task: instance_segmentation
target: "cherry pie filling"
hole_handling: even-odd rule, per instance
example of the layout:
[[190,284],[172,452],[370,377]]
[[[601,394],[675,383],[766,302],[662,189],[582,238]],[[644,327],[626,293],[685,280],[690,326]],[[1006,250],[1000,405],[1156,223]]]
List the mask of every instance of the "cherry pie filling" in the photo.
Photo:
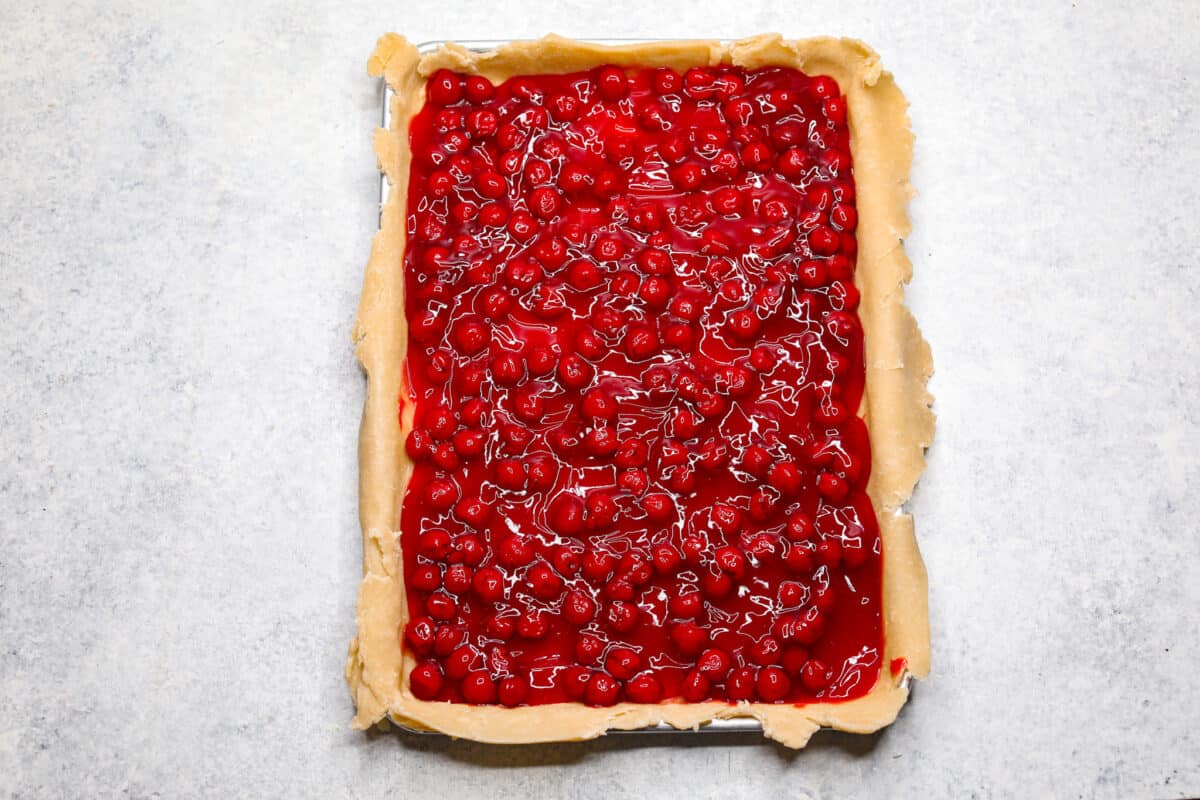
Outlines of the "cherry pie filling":
[[575,701],[595,706],[668,700],[785,703],[844,700],[862,695],[876,682],[883,651],[880,539],[866,487],[871,462],[867,427],[857,415],[866,376],[854,273],[856,213],[846,102],[834,80],[785,68],[621,69],[609,65],[583,73],[516,77],[499,84],[442,70],[427,80],[425,105],[412,121],[405,292],[409,338],[402,415],[411,407],[414,425],[404,447],[415,464],[402,503],[401,542],[410,623],[399,634],[415,659],[409,686],[418,699],[513,706]]

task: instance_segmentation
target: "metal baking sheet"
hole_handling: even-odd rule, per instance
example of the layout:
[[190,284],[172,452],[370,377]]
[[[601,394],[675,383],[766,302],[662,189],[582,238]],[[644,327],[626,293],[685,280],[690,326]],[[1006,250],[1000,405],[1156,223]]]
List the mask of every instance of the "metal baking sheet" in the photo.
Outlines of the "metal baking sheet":
[[[663,724],[631,730],[610,729],[608,734],[681,734],[704,733],[762,733],[761,723],[757,719],[746,717],[713,720],[695,729],[679,729]],[[393,92],[385,80],[381,79],[382,126],[387,130],[391,125],[391,103]],[[486,51],[506,43],[502,40],[457,41],[456,43],[472,51]],[[587,41],[595,44],[608,45],[633,44],[655,41],[651,39],[596,39]],[[418,52],[423,55],[437,50],[446,41],[429,41],[417,46]],[[388,198],[389,186],[387,178],[380,172],[380,201],[381,211]],[[396,727],[412,733],[427,735],[442,736],[440,732],[413,728],[393,721]],[[907,675],[903,685],[908,686]]]

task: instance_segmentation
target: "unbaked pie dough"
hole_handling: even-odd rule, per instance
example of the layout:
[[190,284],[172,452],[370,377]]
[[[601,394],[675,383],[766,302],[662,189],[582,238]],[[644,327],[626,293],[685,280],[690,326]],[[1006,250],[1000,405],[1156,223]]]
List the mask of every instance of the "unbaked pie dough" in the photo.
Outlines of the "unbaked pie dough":
[[[904,287],[912,272],[901,243],[910,228],[906,207],[912,193],[908,177],[912,148],[905,99],[872,50],[856,40],[825,38],[791,41],[770,34],[732,42],[684,41],[608,47],[551,36],[479,53],[450,43],[424,56],[400,35],[383,36],[369,62],[369,74],[384,77],[394,92],[390,130],[377,130],[374,141],[379,163],[392,187],[372,247],[353,336],[358,358],[369,379],[360,437],[360,511],[364,548],[364,567],[357,609],[357,634],[350,645],[346,676],[358,710],[353,725],[361,730],[386,721],[485,742],[514,743],[588,739],[616,730],[666,724],[686,730],[720,718],[755,717],[767,736],[793,748],[802,748],[820,726],[867,734],[892,723],[908,696],[908,676],[924,677],[930,668],[926,573],[914,537],[912,518],[901,510],[924,467],[924,451],[933,437],[934,418],[925,384],[932,370],[931,354],[904,302]],[[633,68],[666,66],[682,71],[695,66],[727,64],[753,69],[774,65],[834,77],[847,100],[858,209],[856,286],[862,294],[858,312],[864,333],[866,385],[859,411],[870,432],[871,470],[867,491],[878,519],[883,555],[882,602],[884,653],[878,679],[866,694],[847,701],[794,705],[673,701],[650,705],[623,703],[601,708],[571,702],[509,708],[417,700],[407,682],[415,662],[398,635],[408,620],[400,549],[400,504],[413,467],[403,445],[412,422],[411,410],[397,425],[397,398],[401,395],[407,340],[402,269],[406,243],[406,203],[411,154],[408,142],[409,122],[424,103],[424,80],[439,68],[484,76],[497,83],[513,76],[585,71],[604,63]]]

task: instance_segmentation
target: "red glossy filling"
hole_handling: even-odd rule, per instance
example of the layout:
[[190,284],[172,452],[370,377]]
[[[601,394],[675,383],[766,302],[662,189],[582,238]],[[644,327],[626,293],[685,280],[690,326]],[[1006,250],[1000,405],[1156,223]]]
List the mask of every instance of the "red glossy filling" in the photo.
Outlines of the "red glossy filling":
[[414,407],[414,429],[405,446],[416,464],[403,501],[401,529],[410,624],[401,636],[418,658],[410,687],[422,699],[501,704],[656,702],[667,699],[804,703],[857,697],[875,683],[882,655],[880,544],[877,523],[865,489],[871,463],[867,430],[856,414],[864,386],[863,346],[853,277],[856,215],[845,101],[833,80],[782,68],[623,71],[610,67],[570,75],[517,77],[501,85],[439,71],[427,83],[428,102],[412,122],[406,285],[409,390],[400,408]]

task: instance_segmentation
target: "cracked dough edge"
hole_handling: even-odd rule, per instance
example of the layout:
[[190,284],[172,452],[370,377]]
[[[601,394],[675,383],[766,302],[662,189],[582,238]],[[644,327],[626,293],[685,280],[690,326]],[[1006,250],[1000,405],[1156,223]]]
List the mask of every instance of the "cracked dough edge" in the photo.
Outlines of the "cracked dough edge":
[[[933,438],[934,418],[926,383],[932,372],[931,352],[904,303],[904,284],[912,277],[901,239],[911,230],[907,214],[912,141],[905,99],[874,51],[855,39],[820,38],[790,41],[772,33],[732,42],[682,41],[608,47],[551,36],[478,53],[450,43],[424,56],[402,37],[391,33],[381,37],[367,67],[370,75],[383,76],[394,91],[391,130],[378,129],[373,140],[379,163],[392,187],[372,246],[353,335],[357,357],[367,376],[367,395],[360,432],[360,517],[365,561],[357,608],[357,633],[350,645],[345,675],[358,709],[352,727],[386,726],[387,721],[493,744],[591,739],[613,729],[631,729],[664,723],[686,730],[720,718],[753,717],[760,721],[765,735],[789,747],[801,749],[821,726],[856,733],[871,733],[893,722],[908,696],[905,676],[925,677],[930,669],[926,573],[914,536],[913,519],[902,510],[924,468],[924,452]],[[411,405],[399,405],[401,425],[396,424],[406,348],[402,271],[409,164],[408,123],[424,101],[423,79],[441,66],[499,81],[516,74],[582,71],[602,63],[673,68],[729,63],[750,68],[777,64],[834,77],[847,98],[859,210],[857,281],[866,352],[866,387],[859,413],[867,421],[873,455],[868,490],[879,520],[883,550],[884,653],[878,680],[866,695],[846,702],[804,705],[699,703],[619,704],[606,709],[561,703],[512,709],[417,701],[406,686],[413,662],[402,652],[398,632],[407,619],[397,521],[403,491],[413,467],[401,446],[413,419]],[[895,659],[904,659],[896,675],[889,667]]]

